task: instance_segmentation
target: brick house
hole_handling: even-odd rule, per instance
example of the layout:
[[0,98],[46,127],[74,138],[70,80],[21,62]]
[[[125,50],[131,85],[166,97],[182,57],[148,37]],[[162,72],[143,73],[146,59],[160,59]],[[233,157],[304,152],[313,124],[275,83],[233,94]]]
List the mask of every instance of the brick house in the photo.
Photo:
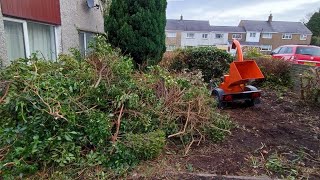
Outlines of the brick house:
[[182,15],[179,20],[171,19],[167,19],[166,28],[166,43],[167,51],[171,51],[177,48],[203,46],[210,46],[214,44],[212,41],[213,41],[212,34],[210,34],[211,28],[209,21],[189,20],[184,20]]
[[271,13],[267,21],[243,20],[239,23],[239,27],[243,27],[247,33],[246,34],[246,42],[257,43],[261,50],[262,51],[271,51],[279,46],[292,44],[297,45],[310,45],[311,41],[312,33],[303,23],[299,22],[275,21],[273,21],[273,17]]
[[[41,57],[50,60],[55,60],[60,53],[68,53],[70,48],[79,48],[84,55],[88,48],[88,44],[92,39],[94,34],[99,33],[104,33],[104,27],[103,12],[101,8],[95,7],[89,7],[86,0],[14,0],[0,0],[0,59],[2,66],[9,65],[13,59],[29,57],[32,53],[36,53]],[[97,0],[96,0],[95,4],[101,3]]]
[[271,14],[267,21],[245,20],[241,21],[238,26],[210,26],[209,21],[187,20],[183,20],[182,15],[180,20],[176,20],[168,19],[166,29],[166,39],[167,51],[171,51],[177,48],[203,46],[215,46],[222,49],[229,49],[233,39],[239,40],[242,46],[256,47],[267,53],[280,46],[289,44],[310,45],[311,41],[312,33],[302,22],[273,21],[273,17]]

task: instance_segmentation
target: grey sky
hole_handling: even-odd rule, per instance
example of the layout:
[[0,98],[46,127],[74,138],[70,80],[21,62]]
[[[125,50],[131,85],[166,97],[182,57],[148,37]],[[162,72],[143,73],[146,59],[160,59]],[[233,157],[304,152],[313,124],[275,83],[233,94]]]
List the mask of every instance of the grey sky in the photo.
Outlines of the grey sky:
[[274,17],[274,20],[281,21],[300,21],[306,17],[306,15],[311,13],[315,11],[320,8],[320,0],[168,0],[167,15],[167,19],[176,19],[180,18],[181,13],[184,17],[184,19],[205,20],[209,20],[212,25],[238,25],[240,20],[267,20],[267,19],[271,11]]

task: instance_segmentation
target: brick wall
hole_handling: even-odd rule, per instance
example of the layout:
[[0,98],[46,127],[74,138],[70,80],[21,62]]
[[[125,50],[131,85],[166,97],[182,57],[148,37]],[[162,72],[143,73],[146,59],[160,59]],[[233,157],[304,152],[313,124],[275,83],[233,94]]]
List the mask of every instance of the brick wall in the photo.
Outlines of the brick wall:
[[272,45],[272,49],[274,49],[280,46],[285,45],[310,45],[311,41],[311,35],[309,35],[307,36],[307,40],[300,40],[300,34],[294,34],[292,35],[292,39],[282,39],[282,33],[275,33],[277,34],[273,34],[272,39],[267,39],[260,37],[260,44],[263,45]]
[[[181,32],[176,32],[176,37],[174,38],[170,37],[166,37],[166,46],[173,45],[177,46],[176,47],[176,48],[180,48],[181,46]],[[169,30],[168,32],[170,32]]]

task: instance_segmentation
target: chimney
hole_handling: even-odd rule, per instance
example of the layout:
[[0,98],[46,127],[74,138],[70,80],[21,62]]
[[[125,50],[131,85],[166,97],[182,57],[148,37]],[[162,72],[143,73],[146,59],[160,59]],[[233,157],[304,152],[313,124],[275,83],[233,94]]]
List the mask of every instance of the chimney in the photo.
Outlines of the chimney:
[[268,22],[272,22],[273,20],[273,15],[271,13],[268,18]]
[[180,18],[181,22],[183,19],[183,15],[181,15]]

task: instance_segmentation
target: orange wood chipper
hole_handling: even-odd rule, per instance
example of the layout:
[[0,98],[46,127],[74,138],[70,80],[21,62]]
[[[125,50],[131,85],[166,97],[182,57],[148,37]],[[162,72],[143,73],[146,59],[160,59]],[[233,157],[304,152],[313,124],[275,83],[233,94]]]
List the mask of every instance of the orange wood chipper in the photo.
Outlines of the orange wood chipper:
[[218,107],[223,108],[227,106],[229,102],[230,103],[237,101],[245,101],[248,106],[253,106],[257,103],[260,103],[261,91],[255,87],[250,85],[246,85],[248,82],[259,79],[263,79],[264,77],[260,69],[254,60],[243,60],[243,53],[239,41],[233,39],[232,49],[236,49],[237,54],[236,55],[237,60],[230,64],[230,71],[228,75],[224,75],[223,80],[219,87],[212,90],[212,93],[216,98],[218,102]]

